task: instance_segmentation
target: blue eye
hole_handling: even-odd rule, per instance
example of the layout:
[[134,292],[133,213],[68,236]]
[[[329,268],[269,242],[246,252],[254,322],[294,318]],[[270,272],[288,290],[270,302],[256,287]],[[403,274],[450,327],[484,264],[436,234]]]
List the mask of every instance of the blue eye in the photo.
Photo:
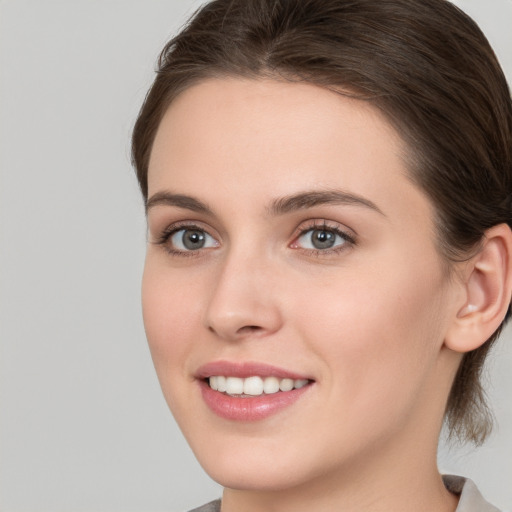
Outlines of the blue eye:
[[214,238],[204,231],[196,228],[183,228],[174,232],[169,238],[170,241],[174,250],[186,252],[191,251],[195,251],[201,249],[215,247],[218,245]]
[[297,245],[304,249],[319,250],[327,250],[339,247],[351,241],[350,238],[338,230],[326,227],[322,227],[320,228],[313,228],[305,231],[297,238]]

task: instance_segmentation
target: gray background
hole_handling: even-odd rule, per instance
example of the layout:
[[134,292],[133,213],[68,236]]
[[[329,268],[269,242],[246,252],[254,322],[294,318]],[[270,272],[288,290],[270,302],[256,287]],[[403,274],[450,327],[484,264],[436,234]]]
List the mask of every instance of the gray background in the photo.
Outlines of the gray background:
[[[129,162],[129,138],[134,118],[150,81],[158,50],[201,2],[186,0],[5,0],[0,2],[0,283],[1,289],[0,344],[0,510],[5,511],[182,511],[220,495],[220,488],[205,476],[183,440],[161,396],[146,344],[141,320],[139,283],[144,258],[145,226],[142,204]],[[473,477],[486,495],[498,505],[512,510],[512,334],[509,328],[491,362],[492,384],[488,390],[501,428],[482,449],[441,449],[440,465],[443,470]],[[475,17],[489,36],[512,82],[512,0],[461,0],[457,3]]]

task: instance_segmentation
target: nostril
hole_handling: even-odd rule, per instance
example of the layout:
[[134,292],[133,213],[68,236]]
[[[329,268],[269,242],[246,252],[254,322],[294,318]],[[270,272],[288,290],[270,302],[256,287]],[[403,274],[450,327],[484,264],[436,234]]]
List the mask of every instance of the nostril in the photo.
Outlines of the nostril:
[[238,331],[239,334],[253,332],[258,331],[262,329],[260,326],[250,325],[249,326],[245,326],[240,328]]
[[[246,334],[256,332],[262,330],[263,328],[259,326],[253,325],[247,325],[249,326],[244,326],[240,328],[236,331],[236,334]],[[215,333],[216,331],[214,327],[209,325],[208,330],[211,332]]]
[[254,325],[243,325],[242,323],[242,327],[236,328],[236,325],[231,328],[220,325],[221,326],[212,325],[208,326],[209,332],[214,334],[215,336],[234,341],[237,340],[241,340],[246,338],[259,337],[263,336],[268,330],[264,326]]

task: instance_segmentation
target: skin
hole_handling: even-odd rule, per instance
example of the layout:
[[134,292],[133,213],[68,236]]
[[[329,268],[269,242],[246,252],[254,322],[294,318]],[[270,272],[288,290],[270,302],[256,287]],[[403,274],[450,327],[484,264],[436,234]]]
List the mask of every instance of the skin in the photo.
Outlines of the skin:
[[[446,347],[445,339],[465,301],[460,280],[447,277],[446,266],[436,247],[431,201],[407,178],[403,142],[373,106],[308,84],[226,78],[206,81],[187,89],[170,105],[157,132],[149,167],[149,241],[143,281],[143,309],[145,326],[154,364],[167,402],[200,463],[211,476],[225,487],[222,512],[281,511],[454,511],[458,500],[444,489],[436,464],[436,448],[447,396],[461,356]],[[315,380],[299,401],[269,418],[254,422],[234,422],[218,417],[204,404],[195,375],[201,364],[218,360],[253,361],[279,366]],[[339,190],[372,203],[327,203],[276,213],[269,207],[276,200],[296,194]],[[207,247],[186,252],[161,234],[171,228],[182,229],[192,223],[207,234]],[[347,232],[355,243],[338,236],[332,250],[313,250],[308,230],[318,225]],[[208,207],[208,211],[151,199],[162,192],[190,196]]]

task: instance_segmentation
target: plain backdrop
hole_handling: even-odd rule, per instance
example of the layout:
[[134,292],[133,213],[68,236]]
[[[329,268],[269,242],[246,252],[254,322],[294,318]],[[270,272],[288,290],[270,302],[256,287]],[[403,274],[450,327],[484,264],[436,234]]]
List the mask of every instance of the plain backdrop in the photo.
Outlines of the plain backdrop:
[[[129,138],[134,119],[151,80],[158,51],[201,2],[188,0],[0,0],[0,275],[1,297],[0,338],[0,510],[7,512],[132,511],[183,511],[219,496],[222,490],[203,473],[180,434],[162,398],[145,341],[140,309],[140,280],[145,248],[145,224],[142,203],[129,161]],[[508,329],[490,362],[489,395],[498,419],[499,430],[482,449],[441,448],[440,467],[445,471],[470,476],[477,481],[485,495],[500,507],[512,509],[512,335]],[[490,39],[512,82],[512,0],[460,0],[458,4],[477,19]]]

